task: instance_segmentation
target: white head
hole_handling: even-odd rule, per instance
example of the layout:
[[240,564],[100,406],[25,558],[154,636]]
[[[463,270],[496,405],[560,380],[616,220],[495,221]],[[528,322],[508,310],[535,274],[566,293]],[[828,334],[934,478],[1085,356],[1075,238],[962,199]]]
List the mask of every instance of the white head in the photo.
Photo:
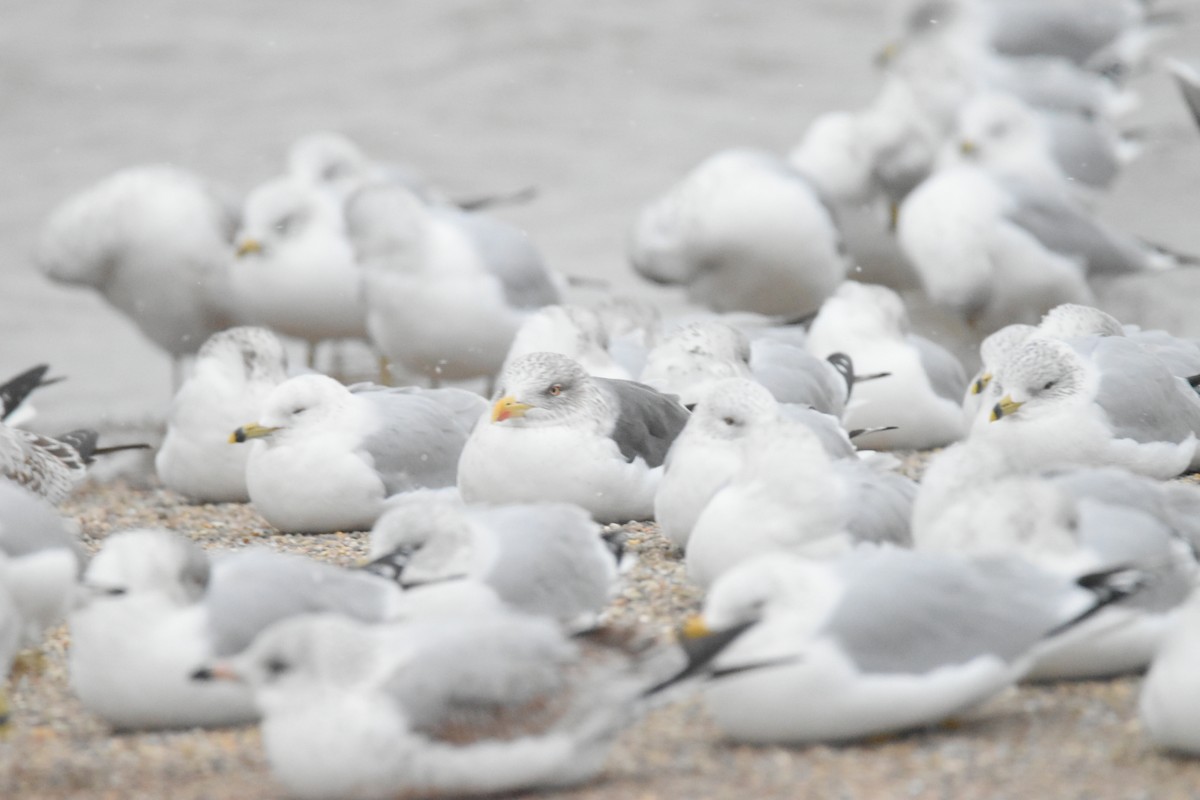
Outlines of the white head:
[[1084,390],[1087,379],[1085,366],[1078,354],[1064,341],[1033,336],[1007,358],[994,374],[998,385],[996,391],[1004,395],[991,412],[993,421],[1001,421],[1010,415],[1020,419],[1029,419],[1058,410],[1062,402],[1076,396]]
[[111,597],[115,598],[156,593],[181,606],[198,602],[207,590],[210,568],[208,557],[198,545],[180,534],[160,529],[138,529],[110,535],[84,572],[83,585],[93,598]]
[[714,381],[735,377],[750,377],[751,348],[749,340],[743,332],[722,322],[713,320],[689,324],[670,334],[648,353],[640,380],[661,391],[676,394],[685,406],[694,406],[708,391]]
[[815,630],[841,598],[842,588],[828,565],[783,552],[774,552],[753,557],[744,561],[721,575],[710,588],[703,607],[703,623],[709,630],[722,631],[743,624],[756,622],[782,614],[800,614]]
[[342,134],[331,132],[316,132],[304,136],[294,142],[288,150],[287,165],[289,175],[309,186],[323,188],[341,194],[366,177],[369,165],[366,155],[354,142]]
[[813,326],[829,325],[857,336],[894,338],[907,335],[909,327],[907,312],[902,299],[896,292],[884,286],[853,281],[846,281],[823,304]]
[[251,439],[265,439],[269,442],[278,441],[292,435],[303,436],[322,427],[328,427],[344,416],[344,410],[353,399],[349,390],[336,380],[320,374],[306,374],[289,379],[278,385],[264,400],[259,420],[237,429],[230,437],[230,441],[239,443]]
[[1000,93],[986,93],[975,96],[960,112],[957,125],[957,141],[949,145],[957,150],[958,156],[971,162],[1012,175],[1042,174],[1047,170],[1058,171],[1053,158],[1050,134],[1036,112],[1022,101],[1012,95]]
[[335,201],[317,189],[289,178],[279,178],[260,185],[246,199],[243,211],[242,226],[236,238],[238,258],[271,255],[281,249],[292,247],[303,247],[311,236],[340,236],[343,229],[342,215]]
[[1038,331],[1034,326],[1021,324],[1010,324],[990,334],[980,343],[981,369],[979,375],[967,390],[972,394],[982,394],[991,384],[994,378],[994,373],[1016,349]]
[[197,362],[206,361],[219,365],[224,374],[240,376],[245,382],[259,382],[280,383],[287,378],[287,357],[281,341],[272,331],[262,327],[240,326],[217,332],[208,338],[197,354]]
[[872,196],[876,188],[873,183],[873,153],[860,131],[858,115],[841,111],[821,114],[808,127],[801,142],[792,150],[788,157],[790,163],[802,174],[815,183],[822,192],[835,200],[864,201]]
[[751,380],[739,378],[729,378],[713,384],[700,400],[688,421],[685,430],[698,432],[706,438],[729,441],[743,441],[754,431],[765,425],[773,424],[780,419],[779,404],[766,388]]
[[465,506],[455,487],[439,489],[421,489],[396,495],[387,501],[386,509],[373,526],[370,536],[370,557],[374,559],[403,547],[413,551],[418,550],[432,539],[446,532],[465,528]]
[[1120,322],[1113,316],[1099,309],[1081,304],[1064,303],[1050,310],[1042,319],[1037,328],[1043,335],[1055,338],[1064,339],[1092,336],[1125,336],[1125,331]]
[[588,374],[575,360],[557,353],[539,352],[522,356],[511,362],[501,374],[491,413],[491,423],[519,426],[557,425],[582,416],[602,415],[606,405],[604,399]]

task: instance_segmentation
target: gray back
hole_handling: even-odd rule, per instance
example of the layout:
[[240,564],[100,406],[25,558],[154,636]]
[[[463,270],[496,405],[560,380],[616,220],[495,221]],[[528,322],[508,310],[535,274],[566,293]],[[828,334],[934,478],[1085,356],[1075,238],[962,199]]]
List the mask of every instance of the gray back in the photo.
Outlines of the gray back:
[[648,386],[637,382],[602,378],[591,378],[599,389],[605,393],[611,407],[617,411],[617,417],[610,435],[616,442],[623,456],[631,462],[640,457],[652,468],[662,465],[670,446],[686,424],[689,414],[672,396],[662,394]]

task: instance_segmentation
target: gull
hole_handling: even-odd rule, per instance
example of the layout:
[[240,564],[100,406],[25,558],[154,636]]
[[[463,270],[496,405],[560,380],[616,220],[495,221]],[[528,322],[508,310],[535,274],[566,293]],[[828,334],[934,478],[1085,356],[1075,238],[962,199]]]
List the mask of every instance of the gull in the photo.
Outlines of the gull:
[[1010,459],[1028,469],[1058,465],[1118,466],[1156,478],[1169,478],[1200,466],[1200,458],[1196,451],[1196,432],[1200,430],[1200,398],[1186,380],[1172,375],[1166,364],[1126,337],[1095,336],[1065,341],[1033,336],[1010,355],[993,376],[1001,397],[992,409],[987,436],[1005,449]]
[[591,377],[575,361],[556,353],[533,353],[514,360],[501,376],[489,417],[481,420],[463,448],[457,484],[466,502],[503,503],[551,501],[575,503],[588,511],[598,522],[625,522],[653,517],[654,496],[668,449],[687,421],[688,413],[675,399],[640,383]]
[[248,448],[231,448],[227,441],[229,431],[258,414],[268,394],[287,378],[286,354],[279,339],[266,328],[236,327],[214,334],[198,352],[191,375],[176,394],[168,414],[166,435],[155,459],[156,472],[164,485],[194,501],[209,503],[247,501],[246,472]]
[[127,450],[148,448],[147,444],[137,444],[97,447],[99,434],[94,430],[80,429],[55,437],[47,436],[12,427],[0,422],[0,477],[13,482],[56,505],[62,502],[85,476],[88,466],[93,463],[95,456]]
[[1126,337],[1150,354],[1164,362],[1172,374],[1184,379],[1200,374],[1200,344],[1194,340],[1177,337],[1161,330],[1143,330],[1135,326],[1124,326],[1113,316],[1097,308],[1078,304],[1062,304],[1050,310],[1036,326],[1018,324],[1008,325],[988,336],[980,345],[981,367],[971,384],[963,401],[964,414],[972,431],[977,431],[987,426],[992,408],[1000,398],[997,384],[992,383],[993,375],[1000,365],[1028,339],[1035,336],[1065,340],[1099,336]]
[[831,354],[828,359],[817,358],[801,348],[765,335],[752,339],[736,327],[717,319],[684,325],[662,339],[648,354],[639,380],[662,392],[677,395],[685,407],[694,406],[717,382],[730,378],[748,378],[763,384],[780,403],[803,405],[838,418],[842,417],[853,382],[853,367],[844,354]]
[[1147,587],[1128,600],[1111,604],[1039,654],[1027,678],[1033,680],[1084,679],[1108,677],[1146,668],[1194,582],[1197,566],[1194,550],[1198,528],[1192,517],[1200,507],[1200,491],[1185,485],[1171,486],[1115,468],[1060,470],[1023,474],[1006,462],[1002,452],[988,452],[988,443],[970,440],[940,453],[929,466],[914,511],[913,539],[916,549],[982,556],[1014,556],[1066,577],[1125,566],[1139,568],[1149,579]]
[[457,463],[468,434],[485,407],[484,399],[464,390],[363,387],[354,392],[325,375],[297,375],[275,387],[262,403],[258,421],[239,427],[229,438],[230,443],[256,440],[247,460],[246,483],[252,505],[275,527],[288,532],[320,532],[369,529],[382,512],[385,498],[398,492],[455,485]]
[[483,583],[492,589],[499,601],[520,612],[551,617],[573,630],[592,628],[612,595],[618,575],[616,558],[601,536],[601,529],[584,509],[565,503],[532,503],[490,506],[465,506],[453,489],[415,491],[392,499],[371,531],[369,569],[377,570],[410,589],[461,580]]
[[263,742],[273,774],[293,797],[391,798],[403,794],[470,796],[579,785],[599,773],[614,739],[672,684],[701,670],[711,652],[692,657],[680,670],[681,653],[674,646],[633,646],[592,637],[569,639],[550,620],[501,613],[489,617],[370,626],[326,614],[284,621],[265,632],[242,656],[213,663],[204,677],[248,683],[263,714]]
[[690,639],[752,625],[715,659],[705,693],[706,705],[723,735],[736,741],[787,743],[839,742],[927,726],[963,712],[1010,686],[1023,675],[1035,653],[1054,637],[1140,587],[1138,573],[1125,571],[1065,579],[1016,559],[977,559],[882,548],[855,552],[835,562],[814,561],[781,552],[762,555],[726,573],[709,591],[701,615],[683,628]]
[[262,548],[251,548],[209,556],[186,537],[164,530],[133,530],[111,534],[87,568],[77,603],[69,618],[72,645],[69,656],[70,686],[86,708],[117,730],[136,730],[224,726],[252,722],[259,717],[246,687],[194,682],[192,674],[215,659],[235,655],[250,645],[258,633],[282,618],[325,610],[376,622],[388,618],[400,607],[401,590],[394,583],[376,576]]
[[1184,605],[1173,627],[1158,652],[1141,686],[1138,709],[1141,726],[1154,746],[1162,750],[1193,755],[1200,753],[1200,728],[1196,723],[1200,702],[1200,687],[1195,670],[1196,661],[1200,654],[1200,593],[1194,593]]
[[854,447],[835,419],[814,411],[782,407],[763,386],[744,378],[727,378],[716,383],[702,397],[668,453],[654,502],[655,517],[663,534],[678,548],[685,549],[697,519],[715,493],[736,476],[746,459],[746,441],[752,432],[763,430],[772,431],[794,424],[805,424],[816,434],[830,458],[846,458],[855,456]]
[[210,334],[227,326],[231,319],[226,267],[233,254],[232,239],[237,226],[237,212],[218,191],[196,175],[173,166],[157,165],[124,169],[64,201],[42,225],[34,261],[43,274],[57,282],[92,287],[136,324],[140,332],[174,359],[178,387],[181,357],[194,353]]
[[69,607],[76,582],[87,556],[78,539],[77,529],[63,519],[52,505],[29,491],[6,480],[0,480],[0,594],[8,597],[13,605],[6,618],[16,621],[20,646],[31,647],[39,645],[45,631],[64,617]]
[[836,223],[815,187],[779,157],[752,150],[728,150],[709,157],[669,192],[643,209],[633,228],[630,247],[631,262],[640,275],[656,283],[685,285],[690,298],[717,311],[755,311],[767,314],[804,314],[814,311],[845,276],[848,266],[842,251]]
[[739,563],[765,552],[789,552],[814,557],[832,557],[846,552],[863,543],[885,543],[906,546],[911,542],[909,521],[916,483],[898,474],[882,471],[855,459],[829,459],[816,436],[802,425],[760,425],[746,436],[741,465],[728,482],[715,493],[699,513],[686,543],[685,562],[689,579],[706,588]]
[[960,402],[968,381],[960,363],[948,351],[927,339],[910,333],[907,312],[899,295],[886,287],[847,281],[827,300],[809,328],[808,351],[821,358],[840,352],[851,358],[857,371],[882,374],[877,380],[855,384],[854,401],[848,408],[843,422],[851,429],[882,429],[862,436],[857,443],[869,449],[925,449],[941,446],[960,438],[964,432]]
[[237,258],[228,267],[230,287],[238,319],[245,324],[265,326],[281,334],[296,337],[308,343],[308,366],[313,367],[317,343],[329,339],[366,338],[365,309],[362,297],[362,276],[346,233],[339,204],[320,190],[286,177],[265,182],[250,193],[245,202],[242,223],[237,236]]
[[599,313],[583,306],[554,304],[545,306],[529,314],[517,330],[504,362],[504,367],[517,358],[535,352],[555,352],[569,357],[578,362],[590,374],[597,377],[617,379],[629,379],[634,377],[609,354],[609,335],[603,319]]
[[433,382],[494,376],[500,369],[516,333],[530,312],[559,301],[559,289],[525,233],[498,220],[452,208],[427,206],[411,193],[396,185],[371,185],[348,199],[346,212],[349,235],[364,271],[367,325],[372,341],[385,358],[430,377]]
[[[1009,323],[1035,323],[1046,311],[1063,302],[1090,304],[1093,296],[1088,280],[1170,268],[1189,260],[1143,242],[1098,221],[1071,193],[1060,173],[1056,179],[1045,179],[1045,162],[1035,176],[1026,163],[1019,171],[974,162],[967,155],[936,172],[909,195],[900,208],[897,229],[901,246],[913,263],[931,300],[954,311],[984,334]],[[966,142],[967,153],[975,152],[971,143]]]

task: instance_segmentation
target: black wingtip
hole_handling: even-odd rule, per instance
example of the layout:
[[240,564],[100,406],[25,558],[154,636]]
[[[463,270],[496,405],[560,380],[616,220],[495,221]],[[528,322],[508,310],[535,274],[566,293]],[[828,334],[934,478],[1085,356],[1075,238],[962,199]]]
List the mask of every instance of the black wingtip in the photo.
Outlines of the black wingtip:
[[1091,592],[1095,597],[1094,603],[1082,612],[1052,629],[1046,635],[1047,639],[1078,625],[1090,618],[1107,606],[1121,601],[1146,588],[1149,584],[1149,576],[1139,568],[1124,565],[1086,574],[1076,579],[1077,585]]
[[77,429],[54,438],[77,451],[85,463],[90,463],[95,452],[99,434],[96,430],[89,429]]
[[847,432],[847,437],[852,440],[867,434],[898,430],[899,426],[889,425],[891,426],[883,426],[853,429]]
[[1189,376],[1185,379],[1193,389],[1200,387],[1200,374]]
[[524,204],[536,199],[539,193],[539,188],[534,185],[529,185],[518,190],[502,194],[488,195],[460,199],[452,201],[457,207],[465,211],[478,211],[493,207]]
[[748,622],[702,636],[688,636],[680,635],[680,646],[687,658],[687,662],[680,671],[645,690],[643,696],[651,696],[701,673],[715,658],[756,623]]
[[841,376],[846,385],[846,397],[849,399],[856,381],[853,360],[847,354],[839,352],[835,352],[826,357],[826,361],[832,365],[838,372]]
[[36,389],[61,381],[62,377],[46,380],[44,377],[50,366],[46,364],[41,364],[26,370],[10,379],[0,386],[0,419],[5,419]]
[[402,579],[405,568],[418,548],[407,546],[401,546],[357,568],[363,571],[369,572],[397,583],[403,585]]

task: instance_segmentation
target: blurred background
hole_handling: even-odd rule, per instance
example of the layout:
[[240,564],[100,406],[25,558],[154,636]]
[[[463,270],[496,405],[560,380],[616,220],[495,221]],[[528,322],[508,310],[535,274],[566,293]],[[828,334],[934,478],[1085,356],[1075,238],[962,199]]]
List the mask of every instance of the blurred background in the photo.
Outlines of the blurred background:
[[[704,157],[723,147],[749,145],[786,153],[818,113],[867,103],[879,84],[872,58],[895,29],[896,13],[886,0],[841,0],[736,4],[721,1],[445,0],[424,3],[259,1],[55,2],[8,0],[0,36],[0,101],[5,123],[0,149],[0,375],[47,361],[70,382],[40,394],[38,428],[142,426],[162,420],[170,399],[170,360],[94,292],[51,284],[33,269],[31,257],[39,226],[52,207],[72,193],[127,165],[171,161],[242,194],[282,170],[286,147],[298,136],[322,128],[346,133],[375,158],[410,162],[452,194],[468,195],[538,186],[536,201],[494,212],[525,229],[553,268],[571,275],[604,277],[617,289],[655,298],[669,308],[682,307],[681,291],[651,287],[635,277],[624,255],[627,231],[640,206],[666,189]],[[1200,138],[1167,73],[1157,68],[1134,80],[1144,104],[1128,121],[1146,134],[1148,149],[1101,202],[1101,214],[1133,232],[1186,252],[1199,253]],[[1190,19],[1160,49],[1161,53],[1200,63],[1200,3],[1176,4]]]

